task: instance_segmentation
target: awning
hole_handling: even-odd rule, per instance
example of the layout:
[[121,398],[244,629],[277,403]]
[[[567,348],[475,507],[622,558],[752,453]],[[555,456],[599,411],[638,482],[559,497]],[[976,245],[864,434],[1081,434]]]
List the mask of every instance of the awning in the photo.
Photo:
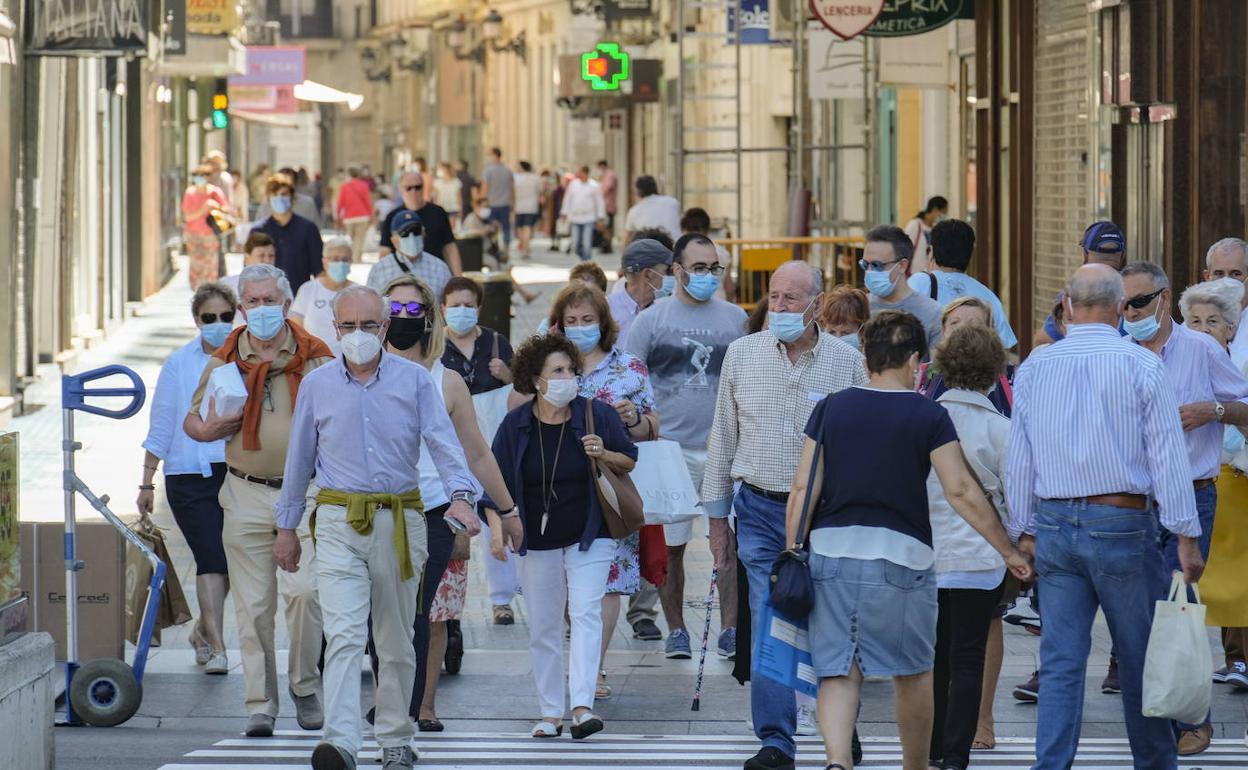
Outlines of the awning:
[[269,114],[234,108],[227,110],[231,116],[248,122],[282,128],[301,128],[300,123],[281,114]]
[[294,95],[296,99],[312,102],[340,104],[346,104],[349,110],[354,111],[361,106],[365,98],[363,95],[346,92],[306,79],[304,82],[294,87]]
[[244,74],[246,70],[246,49],[236,37],[230,36],[188,34],[185,54],[167,54],[154,63],[153,72],[158,76],[207,77],[225,77]]

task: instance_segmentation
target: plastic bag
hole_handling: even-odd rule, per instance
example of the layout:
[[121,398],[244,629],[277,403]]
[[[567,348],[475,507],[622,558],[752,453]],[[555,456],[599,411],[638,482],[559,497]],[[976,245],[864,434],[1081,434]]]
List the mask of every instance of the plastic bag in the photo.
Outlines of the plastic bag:
[[638,456],[637,463],[630,475],[642,498],[646,524],[651,525],[681,523],[701,516],[699,493],[694,486],[680,446],[677,442],[664,439],[637,442]]
[[1195,585],[1191,586],[1197,602],[1188,602],[1182,573],[1174,572],[1168,599],[1157,601],[1147,647],[1143,676],[1142,714],[1147,717],[1167,718],[1193,724],[1202,723],[1210,709],[1212,683],[1209,674],[1214,665],[1205,627],[1205,606],[1199,603],[1199,593]]

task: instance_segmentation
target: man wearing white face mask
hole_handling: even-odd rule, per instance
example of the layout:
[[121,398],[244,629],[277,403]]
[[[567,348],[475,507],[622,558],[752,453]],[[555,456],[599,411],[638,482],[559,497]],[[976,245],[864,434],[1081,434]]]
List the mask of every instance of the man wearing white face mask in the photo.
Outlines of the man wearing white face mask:
[[[320,681],[317,666],[321,651],[321,611],[316,599],[316,581],[309,571],[301,575],[279,575],[271,553],[275,536],[271,512],[282,488],[301,497],[307,493],[307,483],[292,486],[283,479],[292,415],[304,376],[333,358],[328,346],[286,319],[291,300],[289,281],[276,265],[257,264],[246,267],[239,276],[240,303],[247,325],[234,330],[212,356],[201,377],[182,428],[195,441],[226,440],[227,473],[218,498],[224,513],[222,536],[238,623],[246,686],[247,736],[271,737],[279,706],[274,633],[278,593],[286,600],[286,623],[290,639],[288,679],[300,726],[309,730],[321,728],[323,719],[319,697]],[[241,415],[220,415],[210,398],[206,420],[199,414],[213,370],[236,365],[248,392]],[[311,548],[310,534],[305,527],[299,534]]]
[[901,310],[918,318],[928,332],[928,351],[934,348],[941,336],[941,305],[929,297],[913,291],[907,283],[907,269],[914,255],[914,245],[905,231],[895,226],[881,225],[870,230],[866,235],[863,257],[858,263],[863,272],[864,283],[870,295],[872,315],[887,310]]
[[307,282],[300,288],[290,309],[289,320],[303,326],[307,331],[325,342],[337,356],[342,351],[334,328],[332,304],[336,295],[349,285],[354,285],[348,278],[352,264],[353,244],[347,238],[339,236],[332,239],[325,245],[323,261],[324,269],[316,278]]
[[394,279],[404,274],[410,274],[428,284],[438,296],[452,276],[450,269],[444,261],[424,250],[424,226],[420,216],[416,211],[401,208],[391,219],[391,241],[394,251],[384,256],[371,268],[367,281],[369,287],[380,293]]
[[[700,494],[710,520],[711,551],[721,575],[732,566],[732,543],[727,516],[736,510],[739,555],[749,577],[750,605],[755,625],[768,593],[768,579],[776,558],[785,548],[785,516],[787,500],[805,437],[792,426],[806,423],[816,404],[829,394],[868,382],[862,353],[820,331],[816,322],[824,301],[823,276],[818,268],[802,260],[784,264],[770,277],[768,329],[732,342],[724,359]],[[796,713],[793,692],[763,676],[751,678],[751,703],[754,728],[763,748],[744,766],[752,770],[792,767]],[[741,481],[740,491],[734,495],[734,482]]]
[[408,712],[416,668],[412,625],[421,601],[419,579],[428,553],[418,463],[423,444],[431,453],[452,502],[445,515],[473,535],[481,528],[473,507],[479,488],[471,476],[441,395],[427,369],[381,349],[390,319],[380,293],[368,287],[351,286],[334,299],[334,317],[344,355],[307,378],[291,426],[291,448],[284,467],[287,486],[275,507],[277,534],[272,553],[281,569],[298,574],[303,549],[295,533],[308,505],[304,494],[296,492],[315,475],[320,488],[312,514],[317,537],[314,569],[325,618],[327,716],[323,741],[315,747],[311,766],[325,770],[354,770],[361,745],[359,660],[364,651],[370,614],[380,669],[374,728],[385,768],[411,768],[416,758],[410,743],[416,731]]

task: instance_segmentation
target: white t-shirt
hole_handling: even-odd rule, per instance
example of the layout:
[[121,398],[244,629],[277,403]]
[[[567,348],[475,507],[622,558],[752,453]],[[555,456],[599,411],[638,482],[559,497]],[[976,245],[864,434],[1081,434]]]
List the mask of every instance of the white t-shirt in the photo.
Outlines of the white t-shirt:
[[514,175],[514,211],[518,214],[538,214],[540,207],[540,200],[539,196],[541,184],[541,180],[536,174],[529,172],[521,172]]
[[319,278],[313,278],[301,286],[290,308],[290,313],[301,315],[305,330],[324,341],[336,357],[340,352],[340,346],[333,323],[332,301],[338,292],[324,286]]
[[657,227],[666,230],[671,238],[676,241],[681,235],[680,220],[682,212],[678,201],[674,197],[663,195],[650,195],[640,200],[630,208],[626,216],[625,229],[630,232]]

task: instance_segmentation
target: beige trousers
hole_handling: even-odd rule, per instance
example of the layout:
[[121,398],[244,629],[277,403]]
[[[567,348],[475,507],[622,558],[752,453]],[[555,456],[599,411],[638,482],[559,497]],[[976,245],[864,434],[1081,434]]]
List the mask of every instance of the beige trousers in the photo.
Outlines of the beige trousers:
[[227,472],[219,497],[224,513],[223,536],[233,600],[236,608],[246,688],[246,706],[248,714],[264,713],[276,717],[279,712],[279,692],[275,644],[277,598],[279,591],[285,601],[285,615],[290,644],[288,656],[288,677],[291,690],[298,696],[314,695],[320,688],[318,666],[322,644],[322,619],[316,591],[314,552],[306,515],[298,530],[303,551],[299,571],[288,574],[278,568],[271,551],[275,538],[274,506],[281,491],[243,480]]
[[407,745],[416,733],[409,711],[416,671],[415,653],[412,645],[413,627],[420,604],[421,577],[428,554],[425,515],[411,508],[405,512],[410,557],[415,576],[401,581],[394,539],[395,518],[389,509],[377,510],[369,534],[360,534],[346,522],[346,508],[322,504],[317,508],[316,571],[327,642],[324,672],[326,698],[324,740],[355,755],[361,750],[361,683],[360,662],[366,646],[370,610],[374,643],[379,660],[374,733],[382,748]]

